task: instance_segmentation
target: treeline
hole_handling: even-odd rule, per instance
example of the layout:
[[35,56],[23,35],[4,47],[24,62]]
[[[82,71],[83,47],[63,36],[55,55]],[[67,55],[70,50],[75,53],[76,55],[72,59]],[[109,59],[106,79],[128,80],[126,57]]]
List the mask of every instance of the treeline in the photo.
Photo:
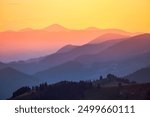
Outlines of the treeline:
[[103,76],[100,76],[99,79],[95,80],[92,81],[93,85],[96,86],[103,86],[107,85],[108,86],[112,86],[111,84],[113,83],[117,83],[113,86],[115,86],[119,85],[118,86],[124,85],[135,84],[137,83],[134,81],[130,81],[130,80],[125,78],[121,78],[112,74],[108,74],[105,79],[104,77],[103,79]]
[[136,82],[131,82],[127,79],[120,78],[112,74],[108,74],[106,78],[104,78],[101,76],[96,80],[91,80],[75,82],[71,81],[62,81],[58,83],[52,84],[43,83],[37,86],[30,87],[26,86],[19,89],[14,92],[11,98],[12,99],[14,98],[23,96],[25,100],[27,98],[25,97],[32,99],[85,99],[85,92],[89,90],[95,89],[95,88],[99,89],[106,85],[107,83],[108,87],[112,82],[116,82],[116,86],[119,87],[120,87],[125,84],[132,84]]
[[64,81],[51,85],[46,84],[48,83],[39,84],[41,85],[30,88],[28,87],[23,87],[19,89],[14,92],[12,97],[10,98],[14,98],[18,96],[26,96],[27,93],[29,97],[30,97],[29,94],[33,95],[32,96],[31,98],[34,99],[46,99],[44,100],[49,99],[79,99],[84,98],[83,95],[83,93],[87,90],[92,88],[92,82],[85,81],[75,82],[67,81]]

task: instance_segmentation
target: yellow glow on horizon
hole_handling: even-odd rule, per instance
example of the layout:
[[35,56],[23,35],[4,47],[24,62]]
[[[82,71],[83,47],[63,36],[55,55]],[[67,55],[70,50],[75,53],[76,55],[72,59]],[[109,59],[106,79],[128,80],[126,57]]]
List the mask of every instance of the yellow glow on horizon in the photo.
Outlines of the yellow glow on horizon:
[[17,30],[28,27],[38,29],[49,26],[49,25],[54,24],[59,24],[72,29],[82,29],[87,27],[110,28],[116,28],[134,32],[150,32],[150,0],[0,0],[0,31],[9,30]]

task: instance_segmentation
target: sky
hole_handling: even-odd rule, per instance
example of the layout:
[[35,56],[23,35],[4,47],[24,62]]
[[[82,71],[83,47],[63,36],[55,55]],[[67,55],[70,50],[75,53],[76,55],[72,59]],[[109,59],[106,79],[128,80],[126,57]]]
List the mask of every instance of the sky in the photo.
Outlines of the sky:
[[21,29],[26,28],[40,29],[48,26],[54,24],[59,24],[71,29],[82,29],[88,27],[95,27],[103,29],[108,28],[115,28],[122,29],[127,31],[136,32],[150,32],[150,0],[0,0],[0,31],[12,30],[16,30],[16,31]]

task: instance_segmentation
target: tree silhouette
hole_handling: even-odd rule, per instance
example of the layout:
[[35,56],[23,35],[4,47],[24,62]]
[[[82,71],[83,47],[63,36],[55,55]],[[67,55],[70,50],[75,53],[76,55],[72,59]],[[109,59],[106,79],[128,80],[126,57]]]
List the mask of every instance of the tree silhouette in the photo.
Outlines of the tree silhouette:
[[31,91],[32,90],[28,87],[23,87],[19,89],[14,92],[12,97],[16,97],[23,94]]

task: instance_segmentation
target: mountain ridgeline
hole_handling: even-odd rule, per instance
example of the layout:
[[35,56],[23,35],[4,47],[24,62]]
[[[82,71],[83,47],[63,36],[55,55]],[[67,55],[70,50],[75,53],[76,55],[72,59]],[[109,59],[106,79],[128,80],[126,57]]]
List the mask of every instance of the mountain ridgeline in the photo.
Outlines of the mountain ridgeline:
[[11,96],[12,92],[23,86],[32,86],[36,84],[38,84],[38,79],[37,79],[33,76],[25,74],[16,70],[12,68],[6,67],[7,68],[0,69],[0,99],[5,99],[10,96]]
[[[122,30],[114,29],[105,29],[91,28],[79,30],[75,30],[69,29],[57,24],[54,24],[42,29],[33,29],[29,28],[23,29],[19,31],[10,31],[0,32],[0,37],[1,41],[0,44],[4,46],[0,46],[0,53],[1,53],[0,57],[0,61],[2,61],[6,62],[11,61],[26,60],[29,58],[36,58],[40,56],[43,56],[48,55],[51,53],[53,53],[59,48],[69,44],[82,45],[98,37],[102,41],[100,42],[105,41],[106,38],[103,37],[106,37],[112,39],[128,37],[134,35],[134,33],[130,33]],[[112,33],[115,35],[121,35],[119,36],[113,36]],[[111,38],[112,36],[117,38]],[[107,35],[108,36],[103,36],[103,35]],[[102,36],[101,38],[99,37]]]
[[[42,63],[47,60],[47,65],[50,64],[48,68],[46,70],[42,70],[34,74],[35,77],[41,78],[41,76],[43,81],[44,79],[48,82],[54,82],[61,81],[58,79],[65,80],[77,80],[92,79],[99,76],[99,74],[106,76],[108,73],[112,73],[117,75],[120,76],[125,76],[142,68],[147,67],[148,64],[150,59],[150,34],[142,34],[144,35],[140,35],[121,40],[110,40],[105,42],[99,43],[101,44],[89,45],[89,44],[78,47],[66,53],[57,54],[48,56],[41,61],[43,61]],[[54,79],[52,79],[48,78],[50,77]]]
[[[97,78],[101,75],[105,77],[110,73],[115,75],[121,78],[129,79],[131,81],[135,81],[138,83],[135,87],[145,87],[150,84],[140,85],[138,84],[142,83],[150,83],[150,73],[149,69],[150,65],[150,34],[146,33],[134,36],[132,36],[121,34],[115,34],[117,33],[112,34],[108,33],[108,34],[113,36],[109,38],[106,34],[104,36],[100,35],[99,37],[94,39],[83,45],[78,46],[76,45],[67,45],[63,47],[56,52],[55,53],[38,58],[34,58],[26,61],[22,61],[12,62],[6,63],[0,62],[0,99],[5,99],[9,97],[13,92],[21,87],[26,86],[35,86],[41,83],[46,82],[49,84],[55,83],[63,81],[71,81],[76,84],[78,88],[78,81],[83,80],[83,81],[92,80]],[[134,88],[132,86],[124,85],[126,91],[129,87]],[[86,94],[86,90],[82,89],[84,93],[84,97],[88,92]],[[30,88],[26,87],[23,91]],[[51,91],[53,92],[53,88],[49,90]],[[34,95],[38,95],[37,91]],[[113,90],[118,90],[117,88]],[[29,31],[24,31],[27,32]],[[57,31],[60,32],[62,31]],[[115,86],[110,86],[113,87]],[[83,98],[86,99],[88,98]],[[101,99],[103,98],[98,98]]]
[[8,99],[15,100],[82,100],[88,99],[97,100],[104,100],[102,99],[109,100],[119,100],[124,99],[122,100],[129,99],[137,99],[150,99],[150,83],[142,84],[135,84],[137,83],[133,81],[131,82],[127,79],[123,78],[119,78],[111,74],[108,74],[106,78],[103,78],[101,75],[99,79],[91,81],[92,80],[75,82],[71,81],[63,81],[53,84],[50,85],[46,83],[41,84],[37,86],[30,88],[26,86],[27,87],[22,87],[14,92],[13,93],[12,97]]

